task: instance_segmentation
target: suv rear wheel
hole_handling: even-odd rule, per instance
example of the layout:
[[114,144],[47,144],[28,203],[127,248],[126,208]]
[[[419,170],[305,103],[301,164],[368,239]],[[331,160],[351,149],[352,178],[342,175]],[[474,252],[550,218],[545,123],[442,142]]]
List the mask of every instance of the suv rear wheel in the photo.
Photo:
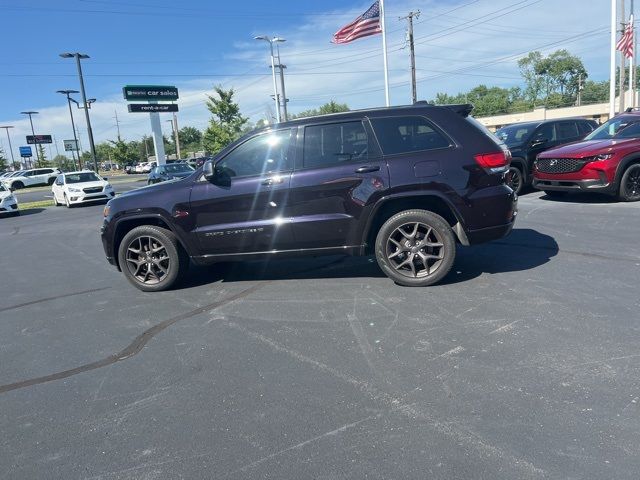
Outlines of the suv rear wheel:
[[13,182],[12,187],[13,188],[17,190],[17,189],[21,189],[25,187],[24,186],[23,182],[19,181],[15,181],[17,182]]
[[621,178],[619,192],[619,198],[624,201],[631,202],[640,200],[640,164],[633,164],[628,167]]
[[129,281],[141,291],[162,291],[171,288],[181,277],[187,268],[189,260],[187,255],[180,246],[174,234],[169,230],[154,226],[145,225],[134,228],[127,233],[120,244],[118,257],[120,267]]
[[423,210],[408,210],[399,213],[388,219],[383,225],[379,231],[376,239],[375,250],[378,263],[383,272],[397,283],[406,286],[426,286],[434,284],[441,280],[452,268],[456,254],[455,239],[451,228],[445,220],[435,213]]

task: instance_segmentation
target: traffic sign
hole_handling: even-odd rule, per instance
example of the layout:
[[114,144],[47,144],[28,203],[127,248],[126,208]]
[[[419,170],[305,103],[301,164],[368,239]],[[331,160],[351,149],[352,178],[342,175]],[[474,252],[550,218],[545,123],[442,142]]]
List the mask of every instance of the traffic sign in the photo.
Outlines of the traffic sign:
[[52,136],[50,135],[28,135],[26,136],[27,144],[33,145],[31,144],[49,144],[53,143],[52,140]]
[[21,157],[26,158],[32,157],[32,150],[30,146],[21,146],[20,148],[19,146],[20,155]]
[[128,104],[128,111],[131,113],[135,113],[172,112],[178,112],[178,104]]
[[178,99],[178,91],[177,87],[171,86],[137,85],[129,85],[124,87],[123,88],[123,94],[125,99],[130,101],[133,100],[160,101],[170,101]]
[[77,151],[79,150],[78,145],[76,140],[72,139],[70,140],[63,140],[64,147],[65,151]]

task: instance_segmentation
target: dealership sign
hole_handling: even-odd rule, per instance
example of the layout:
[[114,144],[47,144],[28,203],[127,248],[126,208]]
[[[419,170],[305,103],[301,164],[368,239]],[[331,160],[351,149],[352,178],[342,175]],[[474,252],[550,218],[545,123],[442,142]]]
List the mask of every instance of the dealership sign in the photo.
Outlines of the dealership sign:
[[123,94],[125,99],[129,101],[172,101],[178,99],[178,88],[173,86],[141,85],[131,85],[123,87]]

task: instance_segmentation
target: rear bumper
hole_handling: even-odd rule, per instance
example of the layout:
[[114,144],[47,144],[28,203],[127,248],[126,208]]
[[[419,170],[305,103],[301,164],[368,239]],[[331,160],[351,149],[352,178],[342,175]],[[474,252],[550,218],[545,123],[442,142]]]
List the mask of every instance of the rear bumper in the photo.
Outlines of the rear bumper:
[[514,218],[510,223],[498,226],[491,227],[475,230],[467,231],[466,234],[470,245],[484,243],[502,238],[508,235],[512,230],[515,223],[515,215]]

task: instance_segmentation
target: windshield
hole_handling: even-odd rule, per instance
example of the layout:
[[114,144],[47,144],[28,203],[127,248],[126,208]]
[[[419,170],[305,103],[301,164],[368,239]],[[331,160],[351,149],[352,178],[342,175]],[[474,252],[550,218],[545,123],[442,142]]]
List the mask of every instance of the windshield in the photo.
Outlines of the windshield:
[[91,172],[84,172],[80,173],[65,174],[65,179],[67,184],[71,184],[87,182],[101,181],[102,179],[98,177],[95,173]]
[[615,117],[605,123],[584,138],[586,140],[603,140],[615,138],[640,138],[640,118],[625,116],[627,117]]
[[173,164],[165,165],[164,169],[165,169],[166,173],[175,173],[190,172],[194,170],[193,168],[186,164]]
[[535,123],[527,125],[513,125],[502,128],[496,131],[495,135],[501,140],[508,145],[514,145],[523,143],[531,134],[536,127]]

